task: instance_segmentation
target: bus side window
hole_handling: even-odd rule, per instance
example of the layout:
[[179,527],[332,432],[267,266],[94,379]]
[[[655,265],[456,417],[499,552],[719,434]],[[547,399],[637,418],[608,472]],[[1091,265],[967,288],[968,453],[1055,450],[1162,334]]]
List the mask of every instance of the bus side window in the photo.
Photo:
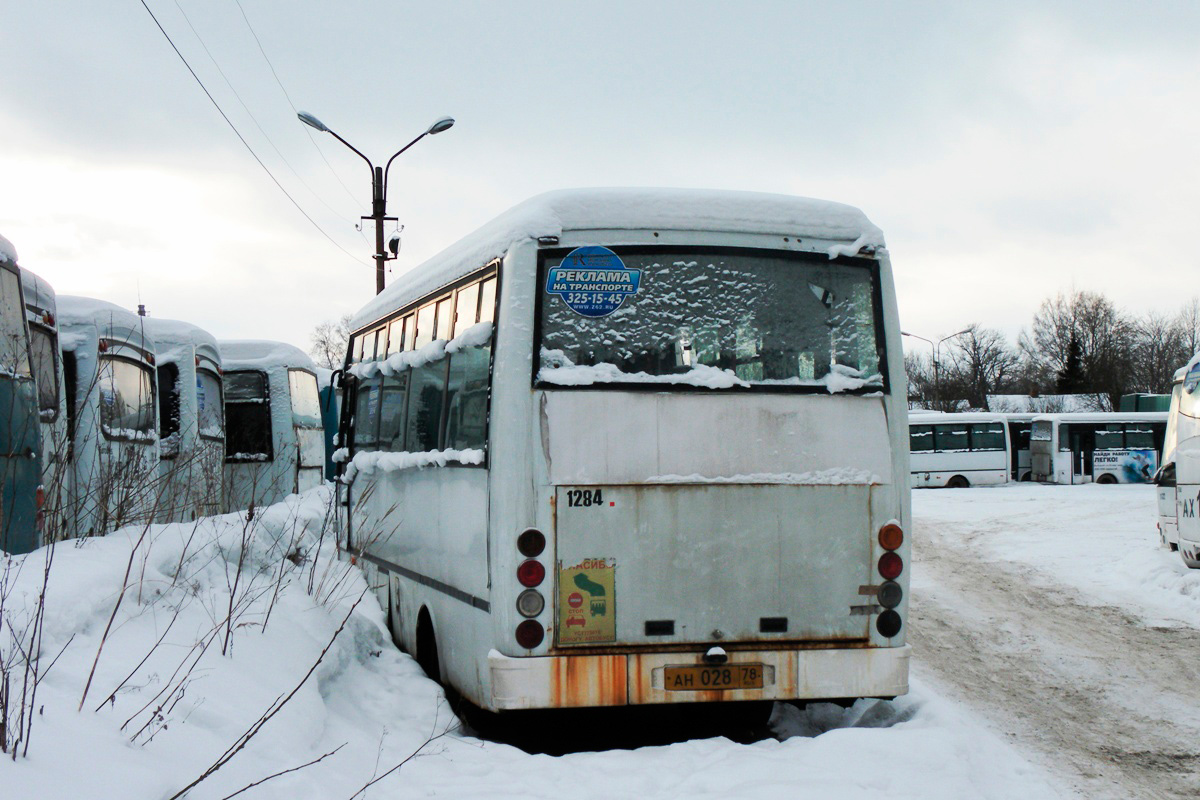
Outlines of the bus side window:
[[934,450],[933,437],[933,430],[931,426],[914,426],[910,428],[910,452],[931,452]]
[[479,284],[475,283],[462,288],[457,293],[456,297],[453,336],[458,336],[476,323],[478,312]]
[[1122,424],[1107,424],[1102,427],[1097,427],[1095,434],[1095,449],[1123,449],[1125,446],[1125,436],[1124,432],[1125,428]]
[[158,366],[160,458],[169,459],[178,455],[179,449],[180,413],[181,403],[178,366],[172,362]]
[[1128,423],[1125,427],[1125,447],[1132,449],[1155,449],[1154,433],[1149,423]]
[[446,447],[456,449],[484,449],[486,441],[490,355],[490,346],[485,345],[466,349],[451,356],[447,384],[447,398]]
[[447,362],[443,359],[411,370],[408,408],[405,425],[405,445],[409,452],[425,452],[440,449],[442,425],[442,413],[445,395]]
[[76,406],[77,370],[76,353],[72,350],[65,350],[63,355],[64,383],[65,401],[67,416],[67,437],[68,459],[73,458],[74,448],[73,449],[76,423]]
[[379,380],[377,379],[360,380],[357,388],[356,397],[357,401],[353,427],[354,431],[354,445],[356,450],[374,450],[378,445],[379,401]]
[[494,321],[497,285],[497,278],[493,276],[484,281],[480,285],[479,318],[479,322],[490,321]]
[[971,441],[970,450],[975,451],[1004,451],[1004,432],[1002,423],[978,423],[971,425]]
[[405,451],[405,414],[410,376],[410,370],[405,370],[399,375],[383,377],[380,405],[379,445],[381,449],[397,452]]

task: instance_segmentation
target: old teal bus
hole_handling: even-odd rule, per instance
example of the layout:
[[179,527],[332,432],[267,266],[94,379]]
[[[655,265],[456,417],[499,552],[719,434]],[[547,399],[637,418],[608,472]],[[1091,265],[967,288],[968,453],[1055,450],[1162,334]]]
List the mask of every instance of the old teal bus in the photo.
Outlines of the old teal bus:
[[0,481],[0,550],[12,554],[28,553],[41,545],[41,528],[44,523],[39,506],[45,495],[41,487],[41,441],[37,391],[33,376],[28,329],[16,250],[7,239],[0,237]]

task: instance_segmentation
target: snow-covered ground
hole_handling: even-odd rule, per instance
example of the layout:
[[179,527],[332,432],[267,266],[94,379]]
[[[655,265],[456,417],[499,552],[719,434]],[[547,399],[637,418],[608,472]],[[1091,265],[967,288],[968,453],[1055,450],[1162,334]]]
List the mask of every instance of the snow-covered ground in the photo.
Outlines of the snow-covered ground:
[[944,697],[978,712],[1015,747],[1053,774],[1055,784],[1090,800],[1200,798],[1200,717],[1196,689],[1200,682],[1200,571],[1186,571],[1177,555],[1158,547],[1153,486],[1043,486],[1028,484],[988,489],[914,491],[914,553],[910,637],[914,650],[913,673]]
[[[1076,590],[1079,600],[1090,604],[1116,606],[1152,625],[1200,625],[1200,570],[1189,570],[1177,555],[1158,546],[1155,488],[1148,485],[1100,485],[1060,486],[1020,483],[998,487],[962,490],[918,490],[913,493],[914,518],[917,522],[917,544],[975,548],[982,562],[1006,562],[1027,567],[1027,578],[1044,587],[1059,586]],[[919,570],[914,581],[923,579]]]
[[[776,705],[774,737],[747,745],[716,737],[630,750],[539,755],[459,734],[439,689],[386,636],[383,618],[356,569],[334,559],[329,538],[321,539],[329,497],[324,488],[262,511],[251,526],[233,514],[190,525],[153,526],[146,535],[135,529],[57,547],[51,565],[40,650],[45,677],[37,690],[27,756],[0,759],[0,797],[170,798],[227,756],[227,763],[187,794],[194,798],[225,798],[250,784],[334,752],[319,763],[256,786],[238,797],[347,798],[412,755],[421,753],[368,789],[365,797],[544,798],[818,797],[825,798],[1059,798],[1046,772],[1020,756],[997,729],[919,678],[908,696],[893,702],[861,701],[848,711],[822,703],[804,711]],[[12,560],[3,612],[20,630],[41,589],[46,550]],[[992,496],[970,491],[920,493],[918,519],[981,519]],[[1055,502],[1055,538],[1067,538],[1073,513],[1084,516],[1096,509],[1087,489],[1068,489]],[[1005,554],[1002,542],[979,542],[981,557],[1041,558],[1037,534]],[[1036,515],[1033,499],[1058,498],[1057,489],[1023,488],[997,493],[988,514],[1007,515],[1004,499],[1030,495],[1028,514]],[[1061,546],[1044,550],[1053,564],[1045,580],[1076,579]],[[246,741],[266,711],[295,691],[279,712]],[[0,641],[11,660],[9,630]]]

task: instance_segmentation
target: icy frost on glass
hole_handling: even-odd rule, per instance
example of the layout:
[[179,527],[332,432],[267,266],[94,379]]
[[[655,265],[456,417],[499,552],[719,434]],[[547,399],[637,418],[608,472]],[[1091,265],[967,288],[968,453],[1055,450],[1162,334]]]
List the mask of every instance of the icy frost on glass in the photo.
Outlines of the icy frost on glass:
[[563,385],[640,382],[685,384],[715,388],[752,385],[811,386],[833,391],[883,387],[872,273],[868,267],[763,254],[695,254],[684,257],[648,252],[620,254],[627,268],[642,269],[641,288],[608,317],[590,318],[575,313],[555,294],[542,297],[542,335],[539,381]]

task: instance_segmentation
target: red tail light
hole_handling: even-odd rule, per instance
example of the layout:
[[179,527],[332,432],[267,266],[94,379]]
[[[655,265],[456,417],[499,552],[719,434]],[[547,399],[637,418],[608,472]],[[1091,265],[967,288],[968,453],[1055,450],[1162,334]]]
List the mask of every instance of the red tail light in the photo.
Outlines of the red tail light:
[[39,485],[36,490],[35,499],[36,497],[36,505],[39,510],[43,507],[45,500],[45,491],[43,487]]
[[886,552],[880,558],[878,564],[878,570],[881,576],[888,580],[894,580],[903,572],[903,562],[900,556],[894,552]]
[[544,566],[535,560],[530,559],[525,561],[518,567],[517,576],[520,583],[524,586],[532,588],[541,584],[545,577],[545,570]]
[[546,543],[545,536],[539,531],[533,528],[528,528],[519,535],[517,542],[517,546],[520,553],[525,556],[530,558],[538,556],[544,551]]
[[534,620],[526,620],[519,624],[516,630],[515,637],[518,644],[525,649],[533,649],[542,643],[545,631],[541,624]]

